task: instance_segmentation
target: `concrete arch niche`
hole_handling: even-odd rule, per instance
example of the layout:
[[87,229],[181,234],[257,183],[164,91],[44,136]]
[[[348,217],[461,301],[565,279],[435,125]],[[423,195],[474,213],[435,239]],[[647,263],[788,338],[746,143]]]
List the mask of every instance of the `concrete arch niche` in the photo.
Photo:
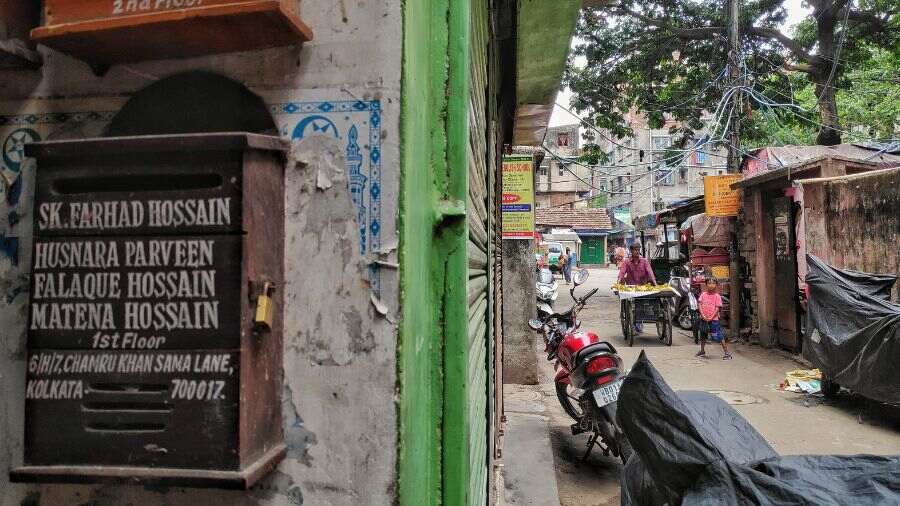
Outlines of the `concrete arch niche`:
[[278,135],[277,127],[263,100],[239,82],[214,73],[197,71],[182,73],[164,78],[135,93],[115,116],[105,131],[105,136],[122,136],[176,134],[213,132],[247,132],[271,135]]

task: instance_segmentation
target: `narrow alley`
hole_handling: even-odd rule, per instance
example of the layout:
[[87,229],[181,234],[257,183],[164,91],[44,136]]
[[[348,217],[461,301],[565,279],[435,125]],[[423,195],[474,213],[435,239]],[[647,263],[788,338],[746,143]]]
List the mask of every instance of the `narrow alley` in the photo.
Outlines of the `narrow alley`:
[[[708,347],[708,358],[702,359],[694,356],[697,349],[689,332],[675,328],[672,347],[667,347],[658,340],[654,330],[647,328],[636,338],[634,348],[623,343],[619,317],[619,301],[610,288],[615,281],[616,271],[610,268],[590,269],[589,281],[576,289],[576,296],[595,288],[600,289],[580,314],[582,329],[594,331],[614,345],[629,368],[643,349],[674,390],[702,390],[719,394],[754,426],[779,454],[871,454],[892,455],[900,453],[900,411],[844,392],[832,403],[819,396],[780,391],[778,387],[786,372],[806,367],[785,353],[739,343],[732,345],[733,360],[723,362],[721,348]],[[619,459],[595,449],[586,462],[581,461],[588,437],[585,433],[573,436],[569,427],[573,423],[557,401],[553,383],[553,363],[547,361],[539,335],[535,334],[535,346],[540,372],[540,385],[507,385],[504,397],[508,424],[504,474],[506,504],[525,505],[552,505],[556,493],[561,506],[619,505],[620,499],[619,477],[622,469]],[[557,305],[562,308],[571,300],[561,279],[560,296]],[[542,436],[541,429],[546,431],[543,443],[524,439]]]

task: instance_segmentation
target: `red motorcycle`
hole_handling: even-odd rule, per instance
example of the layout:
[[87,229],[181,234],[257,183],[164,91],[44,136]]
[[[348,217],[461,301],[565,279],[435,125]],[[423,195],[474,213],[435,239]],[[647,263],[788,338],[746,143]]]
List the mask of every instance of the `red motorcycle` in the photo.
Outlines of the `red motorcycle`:
[[616,421],[616,409],[618,394],[625,376],[622,360],[611,343],[603,341],[594,332],[580,332],[577,314],[585,305],[588,299],[597,293],[596,287],[581,298],[575,297],[574,290],[588,278],[588,271],[583,269],[573,274],[574,287],[569,291],[575,303],[569,310],[563,313],[553,313],[543,319],[529,320],[529,328],[542,332],[546,344],[547,360],[556,361],[555,385],[558,398],[563,408],[576,422],[571,427],[573,435],[591,432],[583,459],[587,459],[595,445],[599,445],[606,456],[613,455],[620,458],[624,464],[632,452],[631,447]]

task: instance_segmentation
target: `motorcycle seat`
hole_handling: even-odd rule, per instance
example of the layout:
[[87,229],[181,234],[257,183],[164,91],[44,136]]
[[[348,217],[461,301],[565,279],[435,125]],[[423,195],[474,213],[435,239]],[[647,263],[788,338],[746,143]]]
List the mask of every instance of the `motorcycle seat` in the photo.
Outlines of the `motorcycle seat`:
[[580,364],[582,360],[595,353],[602,352],[615,354],[616,350],[608,342],[597,342],[586,346],[579,350],[575,355],[573,362],[573,364]]

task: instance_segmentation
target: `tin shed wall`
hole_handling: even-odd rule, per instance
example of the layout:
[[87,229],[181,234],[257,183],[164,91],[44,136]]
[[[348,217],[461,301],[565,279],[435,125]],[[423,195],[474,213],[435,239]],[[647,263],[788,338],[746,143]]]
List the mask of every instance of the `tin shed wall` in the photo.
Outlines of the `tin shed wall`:
[[[900,274],[900,173],[900,169],[882,171],[866,176],[803,184],[806,227],[806,244],[808,252],[837,267],[873,273]],[[895,285],[892,300],[898,301],[898,289]]]

